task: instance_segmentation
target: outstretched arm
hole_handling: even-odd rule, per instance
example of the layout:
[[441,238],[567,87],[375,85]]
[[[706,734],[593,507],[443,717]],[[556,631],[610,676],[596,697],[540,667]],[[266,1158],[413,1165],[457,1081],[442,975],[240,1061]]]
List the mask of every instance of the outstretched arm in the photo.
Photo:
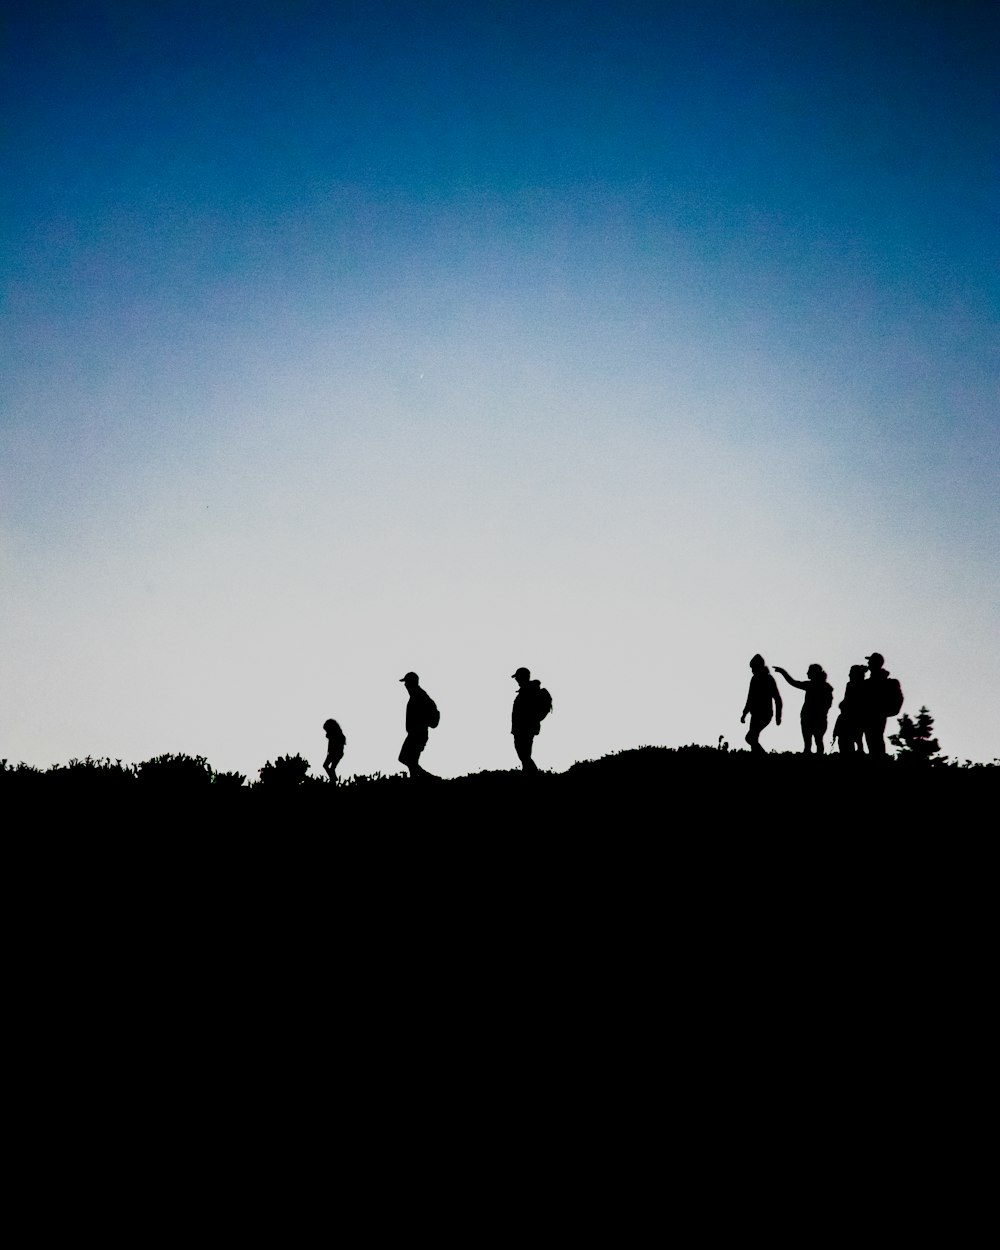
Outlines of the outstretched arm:
[[809,686],[809,682],[799,681],[790,676],[786,670],[779,666],[775,665],[775,671],[780,672],[787,682],[791,685],[802,690],[807,690]]

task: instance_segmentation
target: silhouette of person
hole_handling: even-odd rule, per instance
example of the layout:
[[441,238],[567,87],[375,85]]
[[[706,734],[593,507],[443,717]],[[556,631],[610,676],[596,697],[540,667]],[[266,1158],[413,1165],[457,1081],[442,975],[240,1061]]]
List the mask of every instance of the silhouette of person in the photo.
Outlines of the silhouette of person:
[[418,675],[409,671],[400,681],[405,685],[409,696],[406,708],[405,721],[406,735],[398,759],[409,771],[411,779],[433,777],[419,763],[420,756],[427,744],[430,729],[436,727],[440,719],[437,707],[432,698],[420,687]]
[[803,744],[803,753],[810,753],[815,742],[817,754],[824,754],[824,737],[827,729],[829,709],[833,699],[833,689],[827,680],[827,674],[817,662],[808,666],[806,681],[795,680],[783,667],[775,665],[775,669],[791,685],[806,692],[800,716]]
[[865,665],[855,664],[850,667],[848,681],[845,688],[844,697],[839,705],[840,712],[834,727],[833,738],[838,744],[840,753],[851,754],[864,754],[863,744],[866,694],[865,688],[865,675],[867,671]]
[[346,745],[346,739],[341,728],[336,720],[328,719],[323,725],[327,740],[327,753],[323,763],[323,767],[332,783],[337,784],[337,768],[342,759]]
[[551,698],[538,679],[531,679],[530,670],[523,666],[518,668],[512,676],[519,686],[512,706],[511,727],[516,752],[525,773],[537,773],[538,769],[532,757],[534,739],[539,732],[542,719],[552,708]]
[[755,654],[749,662],[752,673],[747,699],[741,718],[741,724],[744,723],[747,715],[751,717],[749,730],[744,739],[755,754],[765,754],[764,749],[759,743],[759,734],[770,722],[773,714],[777,725],[781,725],[782,701],[775,681],[761,654]]
[[886,746],[884,736],[888,713],[887,705],[891,700],[890,685],[898,685],[891,681],[889,672],[884,667],[884,657],[876,652],[867,657],[868,676],[863,685],[864,695],[863,709],[864,719],[864,736],[869,755],[875,757],[886,757]]

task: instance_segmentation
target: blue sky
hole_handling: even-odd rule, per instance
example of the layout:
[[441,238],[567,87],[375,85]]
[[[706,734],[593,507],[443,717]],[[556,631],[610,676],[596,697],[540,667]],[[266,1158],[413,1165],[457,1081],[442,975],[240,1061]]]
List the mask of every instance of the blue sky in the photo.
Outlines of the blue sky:
[[[646,742],[735,741],[752,652],[801,675],[819,659],[840,691],[849,666],[877,647],[905,686],[908,710],[930,706],[946,752],[979,760],[1000,756],[1000,522],[997,9],[993,4],[712,4],[195,3],[14,5],[4,33],[3,368],[0,423],[1,755],[44,765],[87,753],[132,759],[182,749],[249,773],[280,752],[322,760],[321,721],[335,715],[348,735],[347,771],[393,771],[402,731],[402,673],[415,668],[443,709],[426,765],[447,775],[513,763],[508,721],[514,668],[527,663],[556,697],[537,755],[551,766]],[[798,718],[792,713],[769,745],[795,749]]]

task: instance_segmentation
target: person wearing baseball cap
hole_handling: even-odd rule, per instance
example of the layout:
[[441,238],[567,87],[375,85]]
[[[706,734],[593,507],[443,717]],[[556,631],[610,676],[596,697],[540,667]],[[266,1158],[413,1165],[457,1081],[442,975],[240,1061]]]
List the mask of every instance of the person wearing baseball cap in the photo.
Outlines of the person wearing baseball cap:
[[541,722],[552,709],[552,699],[548,691],[543,689],[539,680],[531,678],[530,670],[522,665],[511,675],[518,685],[512,709],[511,730],[517,755],[526,774],[534,774],[539,771],[532,757],[534,739],[540,731]]
[[880,653],[874,652],[867,657],[868,676],[864,683],[864,736],[869,756],[885,758],[886,754],[885,733],[887,719],[899,712],[903,702],[902,690],[899,681],[891,676],[884,666],[884,656]]
[[398,758],[409,771],[411,779],[424,779],[433,777],[419,764],[420,756],[427,744],[430,728],[436,728],[440,720],[440,715],[434,700],[420,687],[418,675],[410,670],[400,680],[405,686],[409,694],[405,717],[406,736]]

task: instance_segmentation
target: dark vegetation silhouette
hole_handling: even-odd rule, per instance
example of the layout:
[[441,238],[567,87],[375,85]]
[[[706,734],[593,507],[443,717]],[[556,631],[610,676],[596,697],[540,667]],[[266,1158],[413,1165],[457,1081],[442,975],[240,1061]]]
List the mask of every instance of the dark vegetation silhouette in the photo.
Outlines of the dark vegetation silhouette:
[[285,790],[295,789],[306,782],[309,769],[309,762],[299,754],[294,756],[288,755],[276,757],[274,763],[266,762],[259,771],[259,783],[270,790],[278,789]]
[[926,705],[919,709],[915,722],[907,713],[898,719],[898,732],[890,735],[889,742],[897,748],[897,759],[905,763],[912,762],[929,765],[941,765],[947,763],[947,757],[942,755],[937,738],[933,736],[934,728],[934,721]]
[[[942,758],[929,712],[923,708],[915,721],[903,716],[892,740],[900,753],[874,768],[867,756],[831,753],[821,758],[796,752],[769,752],[765,769],[754,752],[731,751],[723,738],[718,746],[642,747],[575,764],[563,773],[538,771],[526,805],[522,770],[486,771],[417,788],[402,774],[351,777],[336,783],[308,775],[309,763],[300,755],[285,755],[263,765],[253,785],[237,772],[216,772],[201,756],[165,755],[131,766],[112,759],[77,759],[46,769],[0,760],[0,802],[10,818],[22,814],[80,834],[82,820],[120,827],[132,836],[158,830],[181,838],[194,831],[220,834],[281,829],[366,832],[389,828],[414,834],[446,830],[472,839],[492,833],[514,839],[527,830],[561,839],[586,832],[612,838],[652,835],[673,842],[719,831],[755,838],[784,832],[804,840],[799,812],[810,811],[809,833],[830,832],[841,838],[878,830],[901,830],[909,820],[955,828],[955,821],[994,801],[1000,760],[985,765]],[[747,806],[769,811],[766,827],[745,829]]]

